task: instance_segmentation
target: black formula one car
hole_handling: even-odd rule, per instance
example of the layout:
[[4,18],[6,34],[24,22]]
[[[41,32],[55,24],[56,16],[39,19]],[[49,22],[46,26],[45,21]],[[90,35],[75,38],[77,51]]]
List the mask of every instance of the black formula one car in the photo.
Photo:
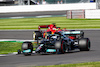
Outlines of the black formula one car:
[[[82,31],[74,31],[70,30],[72,31],[59,31],[58,33],[58,31],[53,34],[50,33],[52,32],[47,32],[45,36],[45,38],[40,37],[42,38],[41,41],[36,48],[35,53],[41,53],[39,54],[44,53],[51,53],[55,54],[53,53],[58,54],[65,54],[63,53],[68,52],[72,50],[79,49],[81,51],[89,51],[90,49],[90,42],[89,38],[84,38],[84,32]],[[33,46],[31,42],[23,42],[22,47],[22,52],[25,55],[31,55],[33,50]],[[22,53],[21,52],[20,50],[18,50],[18,54]],[[39,38],[41,34],[42,33],[38,33],[37,38],[39,34]],[[38,43],[38,38],[37,41]]]

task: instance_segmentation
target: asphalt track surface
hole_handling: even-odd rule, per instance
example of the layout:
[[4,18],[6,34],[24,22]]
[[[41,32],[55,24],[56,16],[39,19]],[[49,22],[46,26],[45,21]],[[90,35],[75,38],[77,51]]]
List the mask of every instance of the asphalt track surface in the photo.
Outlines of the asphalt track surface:
[[[91,42],[91,50],[89,51],[85,51],[81,52],[78,50],[63,54],[56,55],[56,54],[45,55],[41,55],[33,54],[30,56],[25,56],[21,54],[19,55],[14,55],[2,57],[0,57],[0,67],[21,67],[19,66],[23,67],[30,66],[34,66],[49,65],[54,65],[65,64],[76,63],[89,62],[96,61],[100,61],[100,30],[87,30],[83,31],[85,32],[85,37],[86,37],[90,38]],[[31,31],[0,31],[0,39],[32,39],[32,32],[34,31],[29,30]]]
[[42,16],[47,15],[65,15],[66,13],[66,11],[47,11],[45,12],[29,12],[17,13],[0,13],[0,18],[4,18],[15,17],[30,17],[40,16],[44,15]]

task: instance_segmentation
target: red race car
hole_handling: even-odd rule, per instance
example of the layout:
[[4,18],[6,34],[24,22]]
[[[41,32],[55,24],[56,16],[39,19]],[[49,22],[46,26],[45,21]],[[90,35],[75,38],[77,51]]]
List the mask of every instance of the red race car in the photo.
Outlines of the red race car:
[[[61,29],[59,28],[61,27],[56,27],[56,25],[55,24],[52,24],[48,25],[39,25],[38,27],[38,31],[34,31],[33,34],[33,39],[35,40],[39,39],[40,40],[42,38],[48,38],[46,37],[48,33],[49,34],[53,34],[57,32],[62,32],[62,31],[66,33],[67,33],[67,35],[70,39],[83,38],[84,36],[84,32],[82,31],[68,30],[65,29],[67,28]],[[41,28],[48,28],[46,31],[42,31]]]

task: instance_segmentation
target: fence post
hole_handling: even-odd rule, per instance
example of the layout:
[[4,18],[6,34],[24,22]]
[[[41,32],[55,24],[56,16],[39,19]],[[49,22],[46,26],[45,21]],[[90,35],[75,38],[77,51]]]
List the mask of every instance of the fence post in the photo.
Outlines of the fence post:
[[83,20],[85,17],[85,10],[83,10]]

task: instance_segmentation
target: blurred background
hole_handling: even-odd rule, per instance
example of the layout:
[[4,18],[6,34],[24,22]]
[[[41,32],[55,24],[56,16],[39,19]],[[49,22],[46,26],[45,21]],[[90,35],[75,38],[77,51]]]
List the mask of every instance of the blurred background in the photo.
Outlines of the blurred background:
[[84,3],[95,2],[99,2],[100,0],[0,0],[0,6],[4,6],[17,5],[36,5],[49,4],[62,4],[75,3]]

